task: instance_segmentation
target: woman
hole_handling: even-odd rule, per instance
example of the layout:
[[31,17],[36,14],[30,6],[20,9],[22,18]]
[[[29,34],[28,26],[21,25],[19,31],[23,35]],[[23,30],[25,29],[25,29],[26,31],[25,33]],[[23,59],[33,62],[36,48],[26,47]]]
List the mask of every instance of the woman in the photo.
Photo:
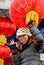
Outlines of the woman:
[[43,42],[43,37],[40,32],[35,26],[34,28],[33,22],[35,21],[30,21],[29,25],[28,23],[28,28],[20,28],[17,30],[16,37],[18,38],[19,42],[14,43],[16,42],[13,43],[15,44],[11,43],[13,45],[11,46],[12,52],[12,59],[13,65],[40,65],[40,51],[39,53],[40,49],[40,48]]

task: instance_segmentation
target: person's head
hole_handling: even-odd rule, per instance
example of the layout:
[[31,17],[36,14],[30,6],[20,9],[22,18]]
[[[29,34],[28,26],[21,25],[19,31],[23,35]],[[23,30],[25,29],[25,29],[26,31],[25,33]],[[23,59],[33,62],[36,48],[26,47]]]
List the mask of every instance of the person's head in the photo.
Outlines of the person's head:
[[31,36],[32,38],[32,34],[31,34],[29,29],[27,28],[19,28],[17,31],[16,36],[21,43],[24,44],[28,41]]

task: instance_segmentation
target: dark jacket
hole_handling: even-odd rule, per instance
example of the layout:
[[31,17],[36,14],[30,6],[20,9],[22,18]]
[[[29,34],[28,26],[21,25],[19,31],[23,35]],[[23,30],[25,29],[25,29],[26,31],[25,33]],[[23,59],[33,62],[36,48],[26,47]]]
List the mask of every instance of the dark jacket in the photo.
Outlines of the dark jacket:
[[[29,26],[29,28],[31,32],[35,39],[35,41],[30,45],[22,52],[20,53],[17,49],[17,53],[13,54],[12,55],[12,59],[13,65],[40,65],[40,52],[39,52],[41,45],[43,42],[43,37],[39,30],[35,27],[33,26]],[[15,52],[15,49],[12,51]]]

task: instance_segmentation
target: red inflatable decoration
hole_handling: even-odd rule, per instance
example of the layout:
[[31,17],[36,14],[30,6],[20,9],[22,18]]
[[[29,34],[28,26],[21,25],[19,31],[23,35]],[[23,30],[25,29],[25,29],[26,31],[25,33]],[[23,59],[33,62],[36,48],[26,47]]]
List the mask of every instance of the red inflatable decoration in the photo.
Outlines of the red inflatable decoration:
[[10,53],[11,51],[9,47],[5,45],[0,45],[0,58],[6,58],[10,56]]
[[6,36],[7,37],[11,36],[12,35],[16,32],[16,27],[11,21],[6,18],[0,17],[0,36],[2,34]]
[[38,15],[39,16],[39,20],[38,20],[40,24],[40,21],[43,17],[44,19],[44,0],[14,0],[11,2],[10,9],[10,14],[11,20],[15,23],[16,23],[17,26],[26,26],[26,17],[27,13],[31,11],[35,11]]

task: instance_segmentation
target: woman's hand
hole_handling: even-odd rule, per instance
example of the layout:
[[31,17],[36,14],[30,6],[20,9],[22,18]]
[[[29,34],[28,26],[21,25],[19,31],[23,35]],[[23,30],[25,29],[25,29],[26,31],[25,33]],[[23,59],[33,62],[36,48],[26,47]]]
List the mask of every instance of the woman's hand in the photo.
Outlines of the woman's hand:
[[18,48],[18,50],[22,50],[22,44],[19,42],[14,42],[13,38],[10,43],[10,45],[16,45],[16,48]]
[[14,42],[13,38],[10,42],[10,45],[15,44],[17,43],[15,42]]

